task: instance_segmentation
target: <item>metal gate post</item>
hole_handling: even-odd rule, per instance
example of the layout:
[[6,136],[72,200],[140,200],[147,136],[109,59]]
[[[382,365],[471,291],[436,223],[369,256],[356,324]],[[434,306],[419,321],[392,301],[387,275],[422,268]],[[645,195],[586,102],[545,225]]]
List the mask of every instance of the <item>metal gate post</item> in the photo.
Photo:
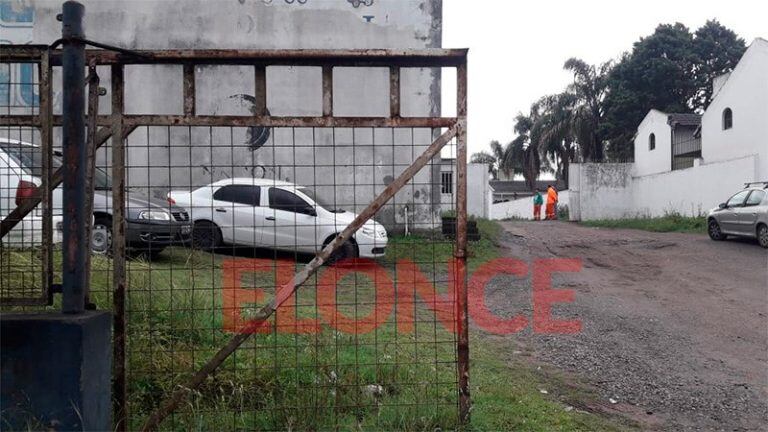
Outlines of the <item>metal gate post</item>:
[[112,181],[113,215],[112,226],[113,238],[112,242],[113,252],[113,383],[114,412],[116,431],[127,431],[128,410],[127,405],[126,360],[126,261],[125,238],[125,156],[124,139],[128,132],[123,126],[124,100],[124,72],[123,65],[111,65],[112,114]]
[[459,402],[460,421],[465,424],[469,423],[470,405],[469,374],[468,300],[467,277],[466,263],[467,259],[467,64],[463,63],[457,67],[457,113],[458,121],[456,162],[457,166],[457,196],[456,257],[457,261],[456,270],[456,297],[458,345],[457,350],[458,360]]
[[86,255],[91,251],[86,236],[86,225],[90,220],[90,215],[86,215],[86,174],[87,150],[85,144],[85,103],[84,86],[85,54],[82,23],[84,12],[83,5],[74,1],[68,1],[63,4],[62,24],[62,37],[64,41],[62,53],[63,79],[63,129],[64,177],[63,205],[66,216],[63,233],[63,291],[62,312],[67,313],[81,313],[84,309],[84,299],[86,279]]

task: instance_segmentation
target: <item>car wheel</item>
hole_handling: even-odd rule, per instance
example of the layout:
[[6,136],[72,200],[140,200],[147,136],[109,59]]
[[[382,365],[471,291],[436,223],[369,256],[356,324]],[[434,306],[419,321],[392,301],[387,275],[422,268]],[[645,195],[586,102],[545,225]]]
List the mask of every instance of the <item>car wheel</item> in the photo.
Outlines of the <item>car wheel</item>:
[[709,237],[713,240],[718,241],[725,240],[727,236],[723,234],[720,226],[718,222],[714,219],[710,219],[708,223],[708,231]]
[[353,243],[348,240],[333,252],[326,262],[326,264],[331,265],[335,264],[344,260],[352,258],[357,258],[357,249]]
[[757,236],[759,244],[764,248],[768,248],[768,225],[762,224],[758,226],[757,231]]
[[213,251],[221,245],[221,232],[218,226],[211,222],[205,221],[201,221],[194,224],[192,235],[192,243],[193,247],[199,249],[207,251]]
[[91,249],[93,254],[106,256],[112,254],[112,222],[110,218],[101,216],[95,219],[91,235]]

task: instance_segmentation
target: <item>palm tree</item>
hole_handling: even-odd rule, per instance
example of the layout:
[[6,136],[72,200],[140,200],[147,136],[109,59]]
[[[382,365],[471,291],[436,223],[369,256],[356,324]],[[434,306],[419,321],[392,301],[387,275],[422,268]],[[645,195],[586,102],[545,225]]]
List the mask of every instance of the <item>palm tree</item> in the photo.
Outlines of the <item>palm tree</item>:
[[498,172],[496,165],[497,165],[497,158],[491,154],[485,151],[480,151],[482,152],[473,153],[470,159],[470,163],[477,163],[486,164],[488,167],[488,173],[491,174],[492,178],[496,180]]
[[584,160],[602,161],[604,156],[604,145],[601,135],[602,120],[604,115],[603,102],[607,88],[607,77],[612,64],[608,62],[597,67],[589,64],[578,58],[571,58],[564,63],[564,69],[572,72],[574,77],[573,83],[569,85],[567,91],[577,99],[573,110],[572,127]]
[[505,177],[510,177],[510,172],[512,167],[504,163],[505,157],[505,149],[498,141],[494,140],[490,142],[491,153],[496,160],[496,165],[497,173],[504,173]]
[[505,154],[505,161],[511,166],[515,167],[523,176],[527,185],[532,191],[535,187],[535,182],[541,172],[542,166],[538,148],[532,144],[531,135],[532,130],[539,117],[538,107],[534,104],[529,115],[518,114],[515,120],[514,130],[518,135],[507,147]]
[[576,108],[577,100],[576,96],[569,92],[564,92],[559,94],[544,97],[538,101],[536,110],[542,113],[533,126],[531,132],[532,142],[543,156],[545,161],[549,161],[555,166],[550,170],[554,172],[556,178],[564,181],[568,186],[568,171],[570,162],[574,160],[577,149],[576,143],[580,124]]

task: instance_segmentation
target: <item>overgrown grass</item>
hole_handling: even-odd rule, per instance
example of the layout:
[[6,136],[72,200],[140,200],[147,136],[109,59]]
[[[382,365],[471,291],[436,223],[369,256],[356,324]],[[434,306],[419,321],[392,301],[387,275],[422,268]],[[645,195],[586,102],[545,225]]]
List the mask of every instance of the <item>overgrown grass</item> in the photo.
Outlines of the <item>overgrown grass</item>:
[[[268,332],[251,336],[161,427],[165,430],[405,430],[452,430],[457,426],[456,336],[426,304],[394,305],[387,321],[369,332],[342,332],[323,324],[317,332],[291,334],[274,329],[297,330],[290,323],[297,320],[329,320],[320,309],[323,274],[336,270],[327,268],[300,288],[287,311],[272,318]],[[154,409],[209,359],[233,335],[223,328],[222,262],[248,259],[240,254],[212,254],[172,247],[153,263],[139,260],[128,262],[128,387],[131,429],[137,429]],[[537,379],[524,367],[512,367],[499,358],[498,348],[486,339],[475,337],[472,346],[473,430],[590,430],[611,429],[610,424],[593,415],[565,411],[560,403],[548,399],[537,390]],[[439,293],[447,292],[448,265],[453,255],[453,243],[432,232],[390,239],[387,256],[378,262],[397,282],[397,262],[404,259],[415,263]],[[375,313],[374,304],[395,303],[393,297],[378,297],[372,279],[353,274],[340,279],[332,299],[344,316],[362,318]],[[111,309],[111,259],[94,256],[91,277],[91,300],[101,309]],[[494,240],[501,228],[497,223],[479,220],[482,240],[470,243],[470,269],[500,254]],[[243,302],[244,317],[262,306],[273,296],[276,283],[272,272],[246,274],[241,281],[243,288],[262,287],[266,291],[264,297]],[[28,267],[35,265],[35,253],[4,250],[2,260]],[[4,286],[29,283],[20,271],[5,275]],[[60,264],[61,255],[57,252],[54,259]]]
[[609,220],[602,220],[582,221],[581,223],[586,226],[609,228],[626,228],[657,232],[676,232],[689,233],[706,234],[707,230],[706,223],[706,218],[702,216],[694,217],[683,216],[675,213],[671,213],[661,217],[651,218],[629,218]]

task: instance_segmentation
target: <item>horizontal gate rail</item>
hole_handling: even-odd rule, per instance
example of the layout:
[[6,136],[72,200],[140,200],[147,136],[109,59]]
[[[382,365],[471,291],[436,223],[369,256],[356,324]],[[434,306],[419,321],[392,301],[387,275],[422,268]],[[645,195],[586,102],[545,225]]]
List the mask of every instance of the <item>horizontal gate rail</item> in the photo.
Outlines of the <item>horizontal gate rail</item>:
[[[410,128],[414,127],[435,128],[447,128],[457,123],[457,117],[297,117],[275,116],[190,115],[123,115],[124,126],[222,126],[245,127],[253,126],[274,127],[395,127]],[[10,126],[41,127],[41,122],[36,116],[28,115],[8,115],[0,117],[0,126]],[[113,117],[106,115],[99,115],[96,123],[101,126],[107,126],[111,124]],[[54,116],[53,125],[58,127],[61,123],[61,116]]]
[[[106,50],[86,50],[86,63],[91,64],[94,60],[96,65],[163,64],[173,64],[190,63],[196,64],[243,65],[308,66],[378,67],[458,67],[466,62],[467,49],[361,49],[339,50],[310,49],[266,50],[204,50],[134,50],[131,54]],[[3,62],[39,62],[41,52],[47,50],[49,46],[0,44],[0,49],[3,53]],[[51,50],[51,64],[58,67],[61,63],[61,50]]]

